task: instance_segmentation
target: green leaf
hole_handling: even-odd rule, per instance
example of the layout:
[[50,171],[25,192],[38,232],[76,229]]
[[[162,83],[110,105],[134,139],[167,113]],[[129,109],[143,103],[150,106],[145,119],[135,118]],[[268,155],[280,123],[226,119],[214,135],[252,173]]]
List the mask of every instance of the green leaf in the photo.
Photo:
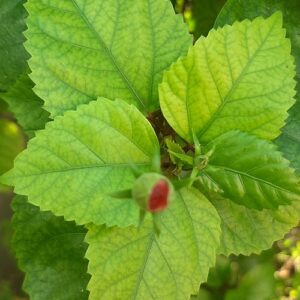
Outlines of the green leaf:
[[298,224],[300,217],[300,202],[298,201],[294,202],[290,205],[281,206],[278,210],[264,210],[260,211],[246,208],[246,207],[238,205],[231,201],[217,196],[209,198],[217,210],[222,221],[221,226],[222,230],[221,239],[221,245],[219,251],[220,254],[228,255],[232,254],[239,255],[249,255],[253,253],[259,254],[262,251],[270,248],[274,242],[283,238],[284,236],[290,229]]
[[188,21],[190,29],[196,39],[197,39],[202,35],[206,36],[213,27],[215,20],[223,5],[225,4],[226,0],[209,0],[211,1],[203,0],[191,0],[191,15]]
[[214,149],[204,173],[212,182],[217,184],[223,191],[223,196],[237,203],[247,207],[261,210],[262,208],[275,209],[280,205],[290,204],[294,200],[300,201],[300,193],[299,180],[290,167],[288,161],[282,157],[281,153],[277,151],[274,145],[267,141],[258,139],[257,137],[236,131],[231,131],[221,136],[213,141],[208,145],[206,150]]
[[45,102],[45,107],[53,116],[60,115],[67,110],[74,109],[80,104],[86,103],[101,96],[113,99],[119,98],[136,105],[145,112],[154,110],[158,108],[158,98],[157,85],[161,80],[163,70],[169,67],[171,63],[186,52],[192,40],[180,16],[176,16],[169,0],[153,0],[143,1],[129,0],[125,1],[113,0],[108,1],[66,0],[54,0],[50,2],[39,0],[31,0],[26,6],[29,13],[26,48],[32,56],[29,65],[33,72],[31,77],[37,85],[35,91]]
[[22,195],[27,195],[30,203],[40,206],[42,210],[51,210],[57,215],[63,215],[66,220],[75,220],[79,224],[89,223],[125,226],[138,223],[138,208],[132,199],[120,200],[110,197],[111,193],[122,190],[131,189],[135,178],[132,169],[133,164],[145,171],[150,171],[152,159],[159,148],[157,139],[154,131],[150,124],[134,106],[121,101],[111,101],[103,98],[97,100],[81,106],[74,112],[68,112],[62,117],[57,117],[54,121],[47,124],[46,130],[37,132],[36,137],[29,142],[28,147],[16,160],[14,170],[6,175],[6,180],[15,185],[15,192]]
[[299,21],[300,17],[300,4],[298,0],[235,0],[228,0],[216,21],[215,26],[223,26],[226,24],[232,24],[236,19],[241,20],[245,18],[249,18],[252,19],[260,15],[267,17],[277,10],[281,10],[283,17],[283,24],[286,29],[287,35],[291,40],[292,48],[292,53],[295,58],[297,75],[297,103],[290,111],[290,116],[285,127],[283,129],[283,134],[275,141],[288,159],[292,162],[292,166],[299,172],[300,164],[300,158],[299,154],[300,148],[300,138],[299,134],[300,130],[300,68],[300,38],[299,33],[300,29],[300,25]]
[[[13,122],[9,120],[3,119],[0,118],[0,175],[2,175],[13,167],[13,162],[18,153],[22,151],[25,146],[24,139],[20,130],[17,125]],[[3,192],[9,191],[8,187],[3,186],[0,182],[0,191]]]
[[25,10],[23,7],[24,0],[1,0],[0,3],[0,56],[0,91],[6,91],[9,87],[16,79],[26,68],[26,62],[28,55],[23,47],[23,43],[25,40],[22,34],[26,27],[25,24]]
[[214,265],[216,256],[215,251],[219,244],[219,218],[213,206],[201,193],[194,189],[183,189],[178,193],[178,197],[172,202],[168,210],[161,215],[161,233],[158,237],[154,232],[150,221],[139,230],[131,227],[124,229],[91,226],[85,240],[90,244],[86,255],[89,260],[89,266],[88,271],[92,276],[88,286],[91,300],[96,299],[162,299],[166,300],[181,299],[189,299],[191,294],[197,293],[200,283],[207,279],[209,268]]
[[180,164],[181,160],[175,155],[178,154],[185,154],[185,153],[180,145],[171,139],[169,138],[168,137],[165,141],[166,147],[167,145],[167,150],[169,153],[171,161],[175,164]]
[[293,58],[290,54],[291,48],[289,40],[285,38],[285,31],[282,27],[282,17],[279,12],[267,19],[257,18],[252,23],[248,20],[219,29],[210,31],[207,38],[201,37],[190,50],[187,56],[181,59],[176,63],[165,73],[163,82],[160,86],[160,100],[163,114],[175,131],[186,140],[192,141],[192,130],[196,133],[201,142],[207,142],[230,130],[239,130],[254,134],[264,139],[275,139],[280,133],[280,129],[288,115],[287,110],[294,104],[295,87]]
[[21,196],[16,196],[13,202],[13,208],[15,213],[13,219],[14,236],[13,241],[13,245],[20,267],[26,274],[24,284],[25,291],[29,293],[30,299],[35,300],[83,300],[88,298],[88,293],[86,287],[90,276],[86,274],[88,263],[84,256],[87,246],[83,241],[85,236],[86,230],[82,227],[78,227],[72,222],[66,222],[61,218],[55,217],[49,212],[40,212],[38,208],[32,205],[27,203],[26,198]]
[[174,141],[170,139],[166,139],[165,141],[170,158],[173,163],[179,165],[177,166],[181,166],[185,163],[190,164],[188,165],[193,165],[194,160],[193,157],[186,154],[185,153],[179,144],[178,144]]
[[295,168],[297,174],[300,174],[300,97],[298,96],[297,102],[290,111],[290,115],[286,125],[283,129],[282,134],[276,141],[276,143],[281,151],[283,152],[287,159],[289,159],[293,168]]
[[42,109],[43,102],[40,98],[36,96],[32,89],[34,86],[33,82],[30,79],[27,74],[22,74],[18,79],[15,84],[11,86],[8,92],[1,94],[1,97],[9,104],[9,108],[16,118],[26,133],[30,138],[34,136],[34,132],[44,128],[45,124],[48,120],[49,115],[46,111]]

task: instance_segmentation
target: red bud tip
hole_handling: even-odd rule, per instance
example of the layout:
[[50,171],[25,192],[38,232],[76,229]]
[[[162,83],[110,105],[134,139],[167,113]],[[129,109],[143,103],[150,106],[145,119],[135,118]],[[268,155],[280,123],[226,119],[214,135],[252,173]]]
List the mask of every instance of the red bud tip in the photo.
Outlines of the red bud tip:
[[148,204],[148,208],[150,212],[158,212],[163,210],[168,206],[169,188],[168,182],[162,179],[157,182],[153,188],[149,198]]

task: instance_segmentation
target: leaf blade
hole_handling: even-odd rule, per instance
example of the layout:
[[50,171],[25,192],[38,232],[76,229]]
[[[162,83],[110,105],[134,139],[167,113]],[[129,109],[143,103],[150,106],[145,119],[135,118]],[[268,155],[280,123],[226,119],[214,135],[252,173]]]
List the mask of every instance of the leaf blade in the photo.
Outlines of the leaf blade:
[[25,20],[26,13],[23,7],[24,0],[5,0],[0,2],[0,21],[2,25],[0,29],[0,55],[1,59],[0,64],[0,91],[7,91],[17,78],[26,68],[26,60],[28,59],[28,55],[25,50],[23,44],[25,40],[23,36],[23,31],[26,29]]
[[[121,229],[115,228],[110,229],[91,227],[86,239],[89,244],[89,248],[86,257],[90,260],[89,271],[93,275],[89,285],[90,299],[110,299],[114,298],[131,299],[189,299],[191,293],[196,293],[199,287],[199,281],[206,280],[209,267],[214,264],[215,260],[214,248],[218,245],[219,223],[219,218],[213,207],[205,197],[195,190],[183,189],[178,197],[161,217],[161,235],[156,238],[150,222],[138,232],[133,228]],[[205,255],[206,259],[200,259]]]
[[34,136],[34,132],[44,128],[46,122],[49,121],[49,114],[42,108],[43,102],[40,98],[36,96],[32,90],[34,85],[26,73],[21,75],[13,85],[9,88],[8,92],[1,94],[1,97],[9,104],[9,109],[14,115],[28,136],[30,138]]
[[111,198],[111,193],[122,190],[131,189],[135,178],[131,168],[134,163],[142,170],[150,172],[152,159],[159,148],[157,139],[153,129],[149,123],[133,105],[129,105],[122,101],[112,101],[102,98],[82,106],[76,112],[69,112],[47,124],[46,130],[38,132],[36,137],[29,142],[28,147],[16,160],[14,170],[5,175],[7,181],[11,181],[15,186],[15,192],[27,195],[30,203],[40,206],[42,210],[51,210],[57,215],[62,215],[68,220],[75,220],[79,224],[91,223],[125,226],[136,224],[138,219],[138,211],[137,207],[132,199],[122,200]]
[[[77,105],[86,103],[100,96],[112,99],[119,98],[136,105],[145,112],[155,110],[158,106],[157,84],[161,79],[163,70],[181,55],[185,53],[191,43],[191,39],[180,16],[175,16],[173,9],[169,1],[120,1],[114,0],[101,2],[97,1],[76,0],[60,1],[52,1],[51,5],[39,0],[33,0],[27,4],[27,9],[30,15],[28,22],[29,30],[25,33],[28,40],[26,47],[32,57],[29,64],[33,72],[31,77],[37,85],[35,91],[45,102],[45,106],[52,116],[61,115],[65,110],[75,109]],[[132,17],[128,23],[128,15]],[[64,23],[60,21],[63,17]]]
[[242,0],[241,1],[229,0],[226,4],[216,20],[215,27],[233,23],[236,19],[240,20],[246,18],[252,19],[260,15],[267,17],[279,9],[283,15],[283,23],[287,32],[287,36],[291,39],[292,49],[292,53],[295,59],[297,76],[297,96],[296,94],[297,103],[293,106],[289,112],[290,115],[285,126],[282,131],[282,135],[276,140],[276,143],[289,160],[291,161],[292,165],[299,174],[300,162],[300,158],[298,154],[300,149],[299,132],[300,130],[299,117],[300,105],[299,107],[300,95],[300,47],[300,42],[298,33],[300,29],[299,22],[296,21],[300,18],[300,9],[299,2],[295,0],[286,1],[282,0],[265,0],[261,1],[253,0],[248,1]]
[[163,114],[176,132],[188,141],[192,141],[192,128],[201,142],[205,143],[225,132],[236,129],[250,133],[266,139],[275,139],[280,133],[280,129],[288,115],[287,111],[294,102],[295,88],[293,59],[290,53],[290,43],[285,37],[285,32],[282,28],[282,16],[278,13],[265,20],[258,18],[252,22],[248,20],[218,29],[210,32],[207,38],[200,38],[190,50],[187,56],[181,59],[165,72],[163,82],[160,86],[160,100]]
[[224,191],[223,196],[237,203],[247,207],[260,210],[264,208],[273,209],[277,209],[278,206],[290,204],[291,202],[300,200],[299,180],[292,169],[289,167],[289,163],[275,148],[271,143],[241,132],[233,131],[225,134],[210,143],[207,147],[207,149],[215,148],[210,158],[209,165],[204,171],[212,181],[218,185]]
[[87,268],[87,262],[84,258],[85,251],[87,246],[83,241],[87,229],[77,226],[72,222],[66,222],[61,218],[54,217],[50,212],[40,212],[38,208],[28,203],[25,197],[20,196],[16,196],[13,201],[13,205],[14,215],[12,223],[15,234],[12,242],[19,265],[26,274],[23,287],[29,294],[32,299],[46,299],[44,300],[56,299],[60,300],[67,299],[81,300],[88,299],[88,294],[86,288],[89,278],[86,272]]

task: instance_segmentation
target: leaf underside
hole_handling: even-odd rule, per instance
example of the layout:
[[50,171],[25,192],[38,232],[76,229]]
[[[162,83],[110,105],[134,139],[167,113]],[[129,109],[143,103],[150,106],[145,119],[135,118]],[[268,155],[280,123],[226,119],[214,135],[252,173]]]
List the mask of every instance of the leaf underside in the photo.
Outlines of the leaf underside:
[[45,107],[53,117],[61,114],[65,111],[74,109],[80,104],[86,103],[100,96],[112,99],[119,98],[135,105],[145,112],[154,110],[158,108],[158,97],[157,86],[161,79],[163,70],[169,67],[172,62],[182,55],[186,54],[187,48],[193,42],[181,17],[175,15],[170,0],[152,0],[144,1],[128,0],[124,1],[114,0],[109,1],[85,0],[56,0],[50,1],[32,0],[26,5],[29,15],[26,48],[33,58],[28,62],[33,73],[31,77],[36,84],[35,92],[45,101]]
[[258,18],[251,22],[248,20],[218,29],[210,31],[207,38],[201,37],[189,51],[188,55],[175,63],[164,75],[163,82],[160,86],[160,101],[163,113],[168,122],[181,137],[189,141],[193,141],[193,130],[197,135],[201,143],[205,143],[230,130],[239,130],[253,134],[265,139],[275,139],[280,133],[280,129],[288,115],[287,110],[294,104],[295,87],[293,58],[290,54],[291,50],[290,42],[285,36],[285,31],[282,27],[282,17],[279,12],[266,19]]
[[208,200],[195,189],[184,189],[179,192],[177,197],[171,204],[169,208],[161,217],[160,224],[161,232],[159,236],[155,235],[151,222],[145,223],[140,230],[132,227],[124,229],[114,228],[108,229],[104,227],[90,226],[86,241],[90,244],[86,256],[89,260],[89,272],[92,276],[88,286],[90,293],[90,299],[132,299],[163,299],[178,300],[189,299],[191,294],[195,294],[198,290],[200,283],[206,280],[209,268],[215,264],[216,249],[219,244],[219,218],[214,208]]

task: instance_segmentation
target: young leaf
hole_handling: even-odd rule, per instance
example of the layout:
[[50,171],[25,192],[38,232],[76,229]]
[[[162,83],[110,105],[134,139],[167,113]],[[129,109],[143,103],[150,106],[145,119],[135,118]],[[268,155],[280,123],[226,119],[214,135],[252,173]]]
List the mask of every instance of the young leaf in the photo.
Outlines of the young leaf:
[[297,75],[297,103],[290,111],[290,116],[285,127],[282,129],[283,133],[276,141],[276,143],[287,158],[291,161],[292,165],[297,171],[299,174],[300,170],[300,140],[299,136],[300,128],[300,76],[300,36],[299,38],[300,25],[299,21],[300,17],[300,2],[297,0],[237,0],[228,0],[218,17],[216,21],[215,27],[227,24],[231,24],[237,20],[248,18],[252,19],[261,15],[267,17],[276,11],[281,9],[283,16],[283,23],[287,32],[287,36],[291,39],[292,49],[292,53],[295,58]]
[[6,91],[9,87],[23,71],[25,71],[28,55],[23,46],[24,38],[22,34],[26,27],[25,24],[25,10],[23,7],[24,0],[1,0],[0,3],[0,56],[0,91]]
[[[9,170],[13,167],[13,162],[15,158],[23,149],[25,145],[24,143],[24,139],[20,130],[18,126],[14,122],[4,119],[0,119],[0,175],[1,175]],[[3,186],[0,182],[0,191],[4,192],[9,190],[8,187]]]
[[231,201],[217,196],[215,197],[210,197],[210,199],[217,210],[222,221],[221,226],[222,230],[219,254],[229,255],[231,254],[240,255],[238,254],[249,255],[253,253],[258,254],[262,251],[270,248],[274,242],[283,238],[284,236],[290,229],[298,224],[300,216],[300,202],[298,201],[293,202],[292,205],[286,205],[279,207],[279,209],[275,211],[266,209],[261,211],[251,209],[238,205]]
[[13,219],[14,236],[13,241],[13,245],[20,267],[26,274],[23,287],[32,300],[37,300],[41,299],[46,300],[83,300],[88,298],[88,293],[85,289],[89,279],[87,272],[87,261],[84,256],[87,246],[83,241],[86,231],[83,227],[78,227],[72,222],[66,222],[61,218],[55,217],[49,212],[40,212],[38,208],[28,203],[25,197],[20,196],[16,196],[13,202],[13,209],[15,213]]
[[166,118],[175,131],[182,137],[191,142],[193,130],[201,142],[207,142],[230,130],[236,129],[250,133],[266,139],[275,139],[280,133],[280,128],[284,125],[284,121],[287,117],[287,110],[294,104],[295,87],[293,58],[290,54],[291,48],[289,40],[285,38],[285,31],[282,27],[282,15],[277,13],[265,20],[260,17],[251,22],[247,20],[219,29],[211,31],[207,38],[200,38],[190,50],[187,56],[181,59],[176,63],[165,73],[163,82],[160,86],[160,100],[163,113]]
[[40,98],[36,96],[32,90],[34,86],[33,82],[30,79],[27,74],[22,74],[18,79],[15,84],[11,86],[8,92],[1,94],[1,97],[9,104],[9,108],[16,118],[28,136],[30,138],[34,136],[34,132],[44,128],[45,124],[48,120],[49,115],[46,111],[42,109],[43,102]]
[[222,135],[210,143],[207,147],[208,150],[213,147],[214,151],[209,160],[209,164],[203,173],[222,189],[224,197],[244,206],[260,210],[264,208],[275,209],[280,205],[290,204],[294,200],[300,201],[300,191],[299,180],[292,169],[289,166],[289,162],[285,159],[281,155],[270,142],[258,139],[257,137],[236,131],[232,131]]
[[171,139],[167,138],[165,141],[166,147],[167,145],[167,150],[170,156],[171,161],[175,164],[181,164],[182,162],[181,158],[177,156],[179,155],[184,155],[185,153],[181,147],[181,146]]
[[31,77],[37,85],[35,91],[45,102],[45,108],[50,111],[52,116],[61,115],[65,110],[75,109],[77,105],[85,103],[102,96],[112,99],[119,98],[136,105],[145,112],[155,110],[158,106],[157,84],[161,81],[163,70],[169,67],[172,62],[182,55],[185,55],[188,47],[191,43],[192,39],[181,17],[175,15],[171,3],[167,0],[158,0],[144,1],[128,0],[124,1],[114,0],[99,1],[75,0],[54,0],[50,2],[39,0],[30,0],[26,7],[29,13],[26,48],[32,56],[29,65],[33,72]]
[[159,236],[155,235],[152,224],[147,222],[140,230],[131,227],[125,229],[91,226],[85,240],[90,244],[86,255],[89,261],[88,271],[92,276],[88,286],[90,293],[90,299],[162,299],[166,300],[181,299],[189,299],[190,295],[197,292],[200,284],[207,279],[209,268],[215,264],[215,251],[219,244],[219,218],[213,206],[201,193],[194,189],[183,189],[178,193],[178,197],[173,201],[169,208],[161,217],[161,232]]
[[35,138],[30,141],[27,149],[16,159],[14,170],[6,175],[6,179],[15,185],[15,192],[22,195],[27,195],[30,203],[40,206],[42,210],[51,210],[57,215],[63,215],[66,220],[75,220],[79,224],[89,223],[125,226],[138,223],[138,209],[133,200],[120,200],[110,197],[112,193],[122,190],[131,189],[135,178],[131,168],[133,164],[145,171],[151,171],[152,157],[156,154],[159,147],[155,133],[151,126],[141,113],[134,106],[121,101],[111,101],[101,97],[97,100],[79,107],[77,111],[67,113],[62,117],[58,117],[46,126],[46,130],[38,132]]

